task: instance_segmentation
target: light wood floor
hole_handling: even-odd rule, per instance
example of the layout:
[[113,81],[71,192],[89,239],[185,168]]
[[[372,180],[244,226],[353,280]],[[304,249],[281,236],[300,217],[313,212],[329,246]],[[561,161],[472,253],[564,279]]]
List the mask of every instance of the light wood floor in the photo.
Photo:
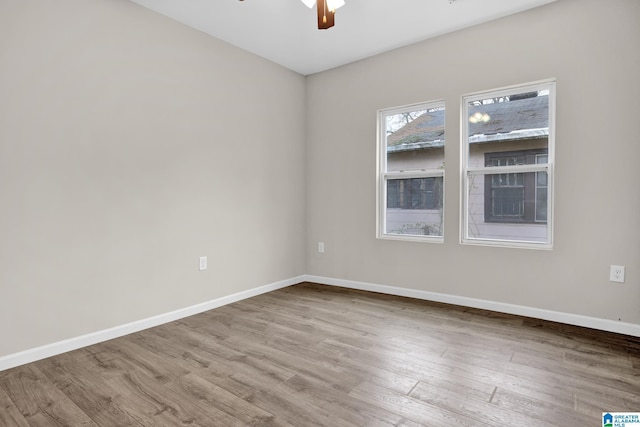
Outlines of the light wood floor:
[[0,372],[0,426],[177,426],[401,426],[600,426],[602,411],[640,411],[640,339],[525,318],[403,298],[306,283],[253,298],[155,328],[6,371]]

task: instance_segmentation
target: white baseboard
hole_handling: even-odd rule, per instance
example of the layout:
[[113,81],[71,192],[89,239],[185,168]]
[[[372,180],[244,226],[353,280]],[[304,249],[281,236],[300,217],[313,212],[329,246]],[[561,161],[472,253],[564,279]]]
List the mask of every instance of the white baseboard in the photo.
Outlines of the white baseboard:
[[640,325],[612,320],[554,311],[530,307],[492,301],[445,294],[412,289],[340,279],[309,275],[304,275],[305,281],[348,288],[432,301],[488,310],[562,323],[633,336],[640,337]]
[[4,370],[109,340],[210,310],[235,302],[303,282],[309,282],[426,300],[494,311],[563,323],[633,336],[640,337],[640,325],[567,313],[459,296],[405,288],[378,284],[309,275],[303,275],[258,287],[206,302],[156,316],[39,347],[0,357],[0,371]]
[[293,278],[277,282],[240,292],[203,303],[144,319],[126,324],[50,344],[16,353],[0,357],[0,371],[1,371],[63,353],[116,338],[193,315],[200,313],[255,296],[299,283],[305,281],[304,276],[299,276]]

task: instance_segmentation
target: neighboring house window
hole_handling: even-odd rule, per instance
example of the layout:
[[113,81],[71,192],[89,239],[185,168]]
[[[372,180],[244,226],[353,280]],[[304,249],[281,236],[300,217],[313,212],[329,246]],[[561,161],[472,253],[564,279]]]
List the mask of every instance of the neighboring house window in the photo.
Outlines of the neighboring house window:
[[[513,173],[493,174],[490,179],[485,179],[485,190],[484,194],[485,218],[486,222],[523,223],[546,222],[547,214],[546,174],[537,172],[529,173]],[[506,166],[547,163],[547,148],[537,150],[524,150],[513,152],[499,152],[485,153],[485,167]]]
[[424,209],[429,210],[438,209],[442,197],[438,183],[436,178],[413,178],[411,179],[392,179],[387,181],[387,208],[412,209]]
[[552,248],[552,196],[554,141],[555,81],[547,81],[512,88],[480,93],[463,97],[462,106],[462,161],[463,183],[462,216],[462,243],[525,247]]
[[378,238],[430,241],[443,241],[443,196],[444,174],[444,124],[445,110],[443,102],[433,102],[380,110],[378,114],[378,140],[379,148],[378,171]]
[[[535,212],[535,216],[534,218],[536,222],[547,222],[548,210],[547,202],[548,196],[548,178],[547,173],[541,172],[536,172]],[[536,155],[536,164],[544,164],[548,163],[548,157],[547,153]]]

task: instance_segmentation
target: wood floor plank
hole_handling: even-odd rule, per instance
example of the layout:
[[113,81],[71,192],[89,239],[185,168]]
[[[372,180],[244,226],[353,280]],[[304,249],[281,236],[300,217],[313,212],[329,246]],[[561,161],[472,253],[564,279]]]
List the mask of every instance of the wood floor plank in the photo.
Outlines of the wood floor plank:
[[569,411],[575,407],[574,392],[580,388],[575,384],[566,384],[566,377],[549,375],[535,368],[523,366],[516,371],[510,370],[510,363],[496,363],[493,367],[483,362],[483,365],[452,360],[450,363],[455,367],[454,371],[456,375],[483,383],[492,384],[499,388],[510,390],[545,401],[552,403],[557,402],[562,402]]
[[[177,340],[179,344],[202,360],[200,363],[210,368],[216,363],[226,365],[228,370],[232,372],[246,372],[247,375],[253,375],[272,378],[278,383],[282,382],[291,377],[295,374],[293,370],[288,367],[282,367],[260,357],[253,357],[243,348],[236,350],[232,346],[226,345],[226,339],[213,341],[206,340],[206,336],[197,331],[188,334],[189,340],[182,341],[183,334],[179,331],[170,331],[166,336],[166,342],[176,342],[176,332],[178,335]],[[263,339],[263,336],[256,334],[235,333],[235,337],[239,337],[252,341]],[[198,341],[194,344],[194,339]],[[185,332],[184,336],[188,336]]]
[[14,403],[30,426],[65,426],[69,425],[86,426],[96,426],[92,419],[74,403],[60,390],[33,364],[23,368],[9,370],[1,376],[5,391]]
[[569,350],[565,352],[565,362],[571,364],[584,367],[590,370],[601,370],[600,374],[605,374],[613,368],[621,374],[632,377],[636,377],[640,380],[640,375],[633,366],[633,363],[629,357],[625,357],[618,354],[612,354],[608,352],[598,351],[583,351],[579,350]]
[[285,382],[284,386],[289,388],[297,394],[304,394],[318,403],[321,407],[334,414],[338,417],[353,424],[361,426],[392,426],[401,425],[418,427],[420,425],[405,418],[398,414],[391,412],[369,403],[342,393],[316,380],[297,375]]
[[493,397],[495,392],[486,399],[485,398],[477,399],[472,397],[460,396],[457,392],[422,382],[411,392],[410,397],[429,404],[436,407],[445,409],[452,413],[459,414],[480,423],[488,425],[544,426],[555,426],[559,424],[537,419],[530,414],[514,411],[510,408],[500,407],[493,402]]
[[256,359],[215,342],[198,341],[199,332],[195,332],[186,337],[188,344],[184,344],[182,338],[186,338],[181,333],[181,329],[175,329],[171,340],[171,334],[166,338],[153,332],[144,335],[144,339],[140,337],[135,338],[139,344],[156,351],[162,351],[177,364],[207,380],[238,396],[247,396],[255,389],[261,387],[268,389],[275,387],[294,375],[292,371],[280,367],[265,361]]
[[[431,375],[434,371],[446,374],[452,373],[456,369],[438,354],[430,354],[426,353],[418,355],[408,353],[388,348],[376,346],[370,350],[364,350],[357,348],[348,348],[347,352],[343,357],[347,359],[351,359],[354,363],[360,362],[374,368],[379,367],[391,372],[399,375],[416,379],[416,382],[425,376]],[[332,342],[334,346],[341,344],[346,346],[345,344]]]
[[[594,418],[577,411],[572,411],[563,406],[535,399],[524,395],[499,388],[494,395],[491,403],[499,407],[508,409],[513,413],[518,413],[530,419],[532,423],[544,422],[550,425],[569,425],[584,426],[593,424]],[[602,412],[597,415],[601,416]]]
[[263,409],[268,412],[276,414],[287,422],[293,426],[323,427],[327,426],[338,427],[352,427],[355,425],[338,417],[331,412],[324,409],[315,401],[307,396],[299,394],[294,394],[281,385],[270,391],[257,390],[253,394],[247,398],[248,402]]
[[3,388],[0,387],[0,426],[30,427],[28,423],[22,413],[21,413],[11,399],[6,393]]
[[231,337],[223,341],[223,344],[240,351],[241,350],[258,359],[266,358],[273,361],[276,365],[289,368],[296,372],[325,382],[333,387],[348,391],[362,379],[357,374],[343,370],[338,366],[333,366],[330,364],[324,364],[322,359],[306,357],[302,357],[290,353],[281,349],[276,345],[272,345],[268,340],[260,342],[258,341],[249,342],[242,337]]
[[212,383],[205,380],[194,374],[187,374],[171,385],[175,391],[181,394],[185,394],[194,402],[204,410],[210,411],[213,408],[230,416],[240,421],[243,425],[258,426],[289,426],[289,424],[276,419],[274,415],[221,388]]
[[308,283],[304,283],[265,294],[130,335],[23,366],[0,372],[0,425],[17,426],[85,425],[116,426],[336,426],[504,426],[599,425],[602,411],[637,411],[640,400],[640,338],[631,337],[483,310]]
[[574,396],[575,402],[575,411],[592,417],[596,417],[602,414],[602,408],[605,407],[607,412],[638,412],[638,408],[640,400],[640,395],[631,396],[631,398],[619,396],[616,392],[609,390],[598,390],[594,391],[586,390],[580,390],[575,392]]
[[46,377],[97,424],[101,425],[116,424],[123,427],[127,426],[136,427],[143,425],[131,417],[114,404],[114,399],[118,399],[119,393],[99,377],[99,371],[92,369],[92,365],[85,362],[87,356],[79,352],[73,352],[40,361],[35,364]]
[[616,367],[605,370],[600,369],[596,370],[564,363],[549,363],[549,361],[541,361],[531,356],[526,357],[516,353],[511,363],[501,365],[502,372],[521,377],[529,377],[530,381],[545,385],[555,385],[559,387],[572,387],[578,390],[590,390],[594,392],[598,390],[613,390],[620,397],[640,396],[640,385],[637,375],[627,375],[627,372]]
[[365,382],[354,388],[348,395],[375,405],[387,410],[397,413],[416,423],[427,426],[431,425],[438,426],[483,426],[487,424],[478,421],[461,414],[454,413],[447,408],[438,407],[403,394],[397,393],[374,384]]
[[241,420],[214,407],[203,409],[193,400],[175,391],[174,385],[176,380],[166,383],[147,376],[144,372],[134,372],[123,375],[122,377],[109,380],[110,385],[122,391],[121,396],[117,399],[117,404],[130,415],[137,418],[142,425],[167,425],[171,426],[180,425],[200,426],[223,425],[233,427],[238,427],[246,425]]
[[346,367],[351,371],[368,381],[373,383],[398,392],[407,393],[411,390],[430,368],[419,365],[415,365],[406,361],[395,360],[392,358],[376,358],[375,353],[357,348],[350,347],[344,344],[335,342],[331,340],[326,340],[317,346],[320,351],[324,354],[333,355],[341,366]]
[[461,399],[472,399],[489,402],[496,388],[494,385],[484,383],[453,374],[445,375],[423,375],[419,381],[409,394],[416,393],[427,387],[432,390],[436,390],[441,391],[445,390],[456,395]]

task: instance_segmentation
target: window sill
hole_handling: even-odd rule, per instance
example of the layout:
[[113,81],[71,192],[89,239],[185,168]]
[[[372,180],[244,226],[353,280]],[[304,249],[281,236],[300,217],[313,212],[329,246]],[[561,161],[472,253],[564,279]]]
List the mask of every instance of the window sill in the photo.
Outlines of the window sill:
[[390,234],[379,234],[376,239],[385,240],[389,240],[404,241],[424,243],[444,243],[444,236],[428,236],[412,235]]
[[464,245],[490,247],[513,248],[523,249],[544,250],[553,250],[553,244],[545,242],[533,242],[515,241],[501,240],[479,239],[462,239],[460,243]]

